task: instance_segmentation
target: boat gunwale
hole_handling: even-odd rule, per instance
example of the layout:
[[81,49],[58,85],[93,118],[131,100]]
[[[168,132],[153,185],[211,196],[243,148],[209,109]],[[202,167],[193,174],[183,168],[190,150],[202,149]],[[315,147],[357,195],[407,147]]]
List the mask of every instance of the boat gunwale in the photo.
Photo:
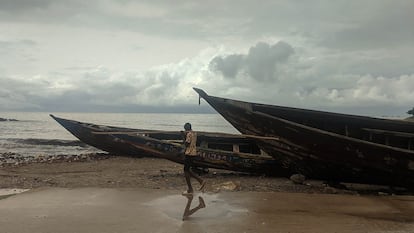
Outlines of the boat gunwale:
[[[335,133],[323,130],[309,126],[290,121],[282,118],[277,117],[261,112],[256,111],[252,111],[252,113],[261,115],[269,118],[273,118],[275,119],[294,126],[306,129],[310,131],[314,131],[321,134],[325,134],[332,137],[337,137],[342,139],[347,140],[353,141],[358,143],[367,144],[378,147],[382,147],[384,148],[393,150],[414,155],[414,151],[397,147],[390,146],[364,140]],[[285,137],[283,137],[279,135],[279,137],[283,138]]]
[[[198,88],[192,87],[198,93],[200,97],[202,97],[206,100],[206,98],[216,99],[220,99],[224,102],[231,102],[229,101],[238,102],[244,104],[244,105],[257,106],[265,107],[275,109],[283,109],[296,111],[300,113],[303,112],[307,112],[330,116],[337,116],[348,117],[354,119],[366,119],[379,121],[386,122],[391,122],[404,125],[409,125],[414,126],[414,121],[407,121],[403,119],[390,119],[382,118],[378,117],[366,116],[351,114],[332,112],[320,110],[306,109],[305,108],[291,107],[279,105],[265,104],[263,103],[251,102],[240,100],[221,97],[208,95],[204,90]],[[234,106],[237,107],[239,106]],[[255,110],[250,110],[253,111]]]

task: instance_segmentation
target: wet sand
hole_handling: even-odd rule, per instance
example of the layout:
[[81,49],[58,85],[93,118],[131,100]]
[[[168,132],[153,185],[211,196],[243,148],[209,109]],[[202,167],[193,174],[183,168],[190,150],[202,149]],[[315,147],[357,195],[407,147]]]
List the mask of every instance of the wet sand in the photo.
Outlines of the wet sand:
[[[207,206],[194,214],[187,221],[182,221],[182,216],[187,199],[173,190],[94,188],[78,188],[74,189],[56,188],[40,188],[0,200],[0,217],[1,232],[15,233],[36,232],[48,233],[63,232],[97,232],[101,233],[110,232],[258,232],[330,232],[373,232],[377,233],[384,232],[414,232],[414,196],[366,196],[292,193],[270,192],[225,192],[216,194],[210,193],[201,194],[204,198]],[[198,201],[195,197],[193,206],[197,205]]]
[[[0,232],[14,233],[81,232],[251,232],[354,232],[397,233],[414,232],[414,195],[394,195],[390,192],[364,185],[360,186],[360,190],[350,190],[326,186],[322,181],[307,180],[305,185],[298,185],[286,178],[256,176],[212,169],[202,177],[208,182],[206,193],[202,195],[208,207],[199,210],[186,221],[181,220],[188,199],[179,194],[186,188],[181,165],[166,160],[151,158],[130,158],[93,155],[94,156],[81,156],[81,160],[68,159],[58,160],[43,160],[32,163],[9,163],[0,168],[0,187],[6,195],[0,196]],[[194,196],[192,208],[198,204],[198,196]],[[32,189],[19,195],[20,189]]]

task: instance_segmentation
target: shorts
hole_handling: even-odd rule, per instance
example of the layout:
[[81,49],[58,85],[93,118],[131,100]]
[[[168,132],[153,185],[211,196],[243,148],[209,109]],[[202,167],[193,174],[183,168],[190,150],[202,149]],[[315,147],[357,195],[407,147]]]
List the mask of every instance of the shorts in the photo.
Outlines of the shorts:
[[191,167],[194,167],[194,164],[192,160],[192,156],[185,155],[184,162],[184,171],[189,171]]

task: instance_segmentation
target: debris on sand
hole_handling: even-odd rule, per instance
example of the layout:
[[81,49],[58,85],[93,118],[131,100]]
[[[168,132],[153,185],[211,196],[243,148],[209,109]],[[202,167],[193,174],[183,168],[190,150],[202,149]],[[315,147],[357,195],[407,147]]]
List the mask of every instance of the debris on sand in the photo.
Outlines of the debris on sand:
[[13,166],[17,166],[26,164],[37,163],[42,163],[65,162],[80,162],[94,160],[105,159],[109,157],[109,155],[104,153],[98,153],[82,154],[76,155],[78,154],[64,155],[46,155],[40,154],[36,155],[24,156],[20,154],[11,152],[0,153],[0,167]]
[[295,174],[291,176],[290,175],[290,179],[293,183],[298,184],[304,184],[304,183],[306,179],[306,178],[304,175],[300,174]]
[[213,192],[228,191],[235,191],[239,190],[241,186],[240,182],[227,181],[227,182],[216,184],[212,185],[211,187]]

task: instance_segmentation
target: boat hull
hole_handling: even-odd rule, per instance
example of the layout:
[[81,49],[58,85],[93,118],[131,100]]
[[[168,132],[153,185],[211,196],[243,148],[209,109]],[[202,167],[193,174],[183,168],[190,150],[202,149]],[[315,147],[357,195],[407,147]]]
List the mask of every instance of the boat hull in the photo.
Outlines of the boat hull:
[[[137,157],[148,156],[163,158],[180,164],[184,164],[183,146],[179,143],[175,143],[182,138],[181,132],[164,131],[124,128],[100,125],[64,119],[50,115],[55,120],[76,137],[83,142],[102,150],[118,155],[125,155]],[[198,141],[207,143],[229,146],[238,145],[243,152],[226,151],[218,149],[204,148],[200,145],[197,149],[198,152],[194,159],[194,164],[199,167],[206,168],[214,168],[242,172],[268,175],[275,176],[284,176],[288,173],[287,169],[283,169],[278,162],[278,161],[270,156],[262,155],[260,149],[256,146],[254,141],[241,135],[236,135],[220,133],[199,132]],[[174,143],[169,141],[176,141]]]
[[254,104],[228,99],[210,96],[203,92],[199,92],[201,96],[241,133],[262,136],[263,139],[258,140],[259,147],[271,155],[293,173],[298,172],[312,178],[333,181],[378,184],[382,184],[394,186],[400,186],[414,188],[414,151],[393,147],[346,136],[297,123],[255,110]]
[[125,128],[108,126],[99,125],[88,123],[65,119],[50,115],[54,120],[55,120],[73,135],[81,141],[87,144],[112,154],[121,155],[126,155],[136,157],[153,156],[145,151],[139,150],[137,148],[125,143],[119,142],[116,141],[116,138],[109,134],[96,134],[96,132],[111,132],[115,131],[120,132],[125,132],[125,133],[134,131],[134,129]]
[[[193,162],[195,166],[205,168],[212,168],[228,170],[248,173],[263,174],[274,176],[283,176],[287,174],[287,171],[279,166],[278,161],[270,156],[265,156],[261,155],[210,149],[208,148],[197,147],[197,155],[193,157]],[[114,134],[114,137],[119,138],[124,143],[129,144],[153,154],[158,157],[170,160],[177,163],[184,164],[184,147],[180,145],[163,141],[148,137],[139,135],[118,134]]]

